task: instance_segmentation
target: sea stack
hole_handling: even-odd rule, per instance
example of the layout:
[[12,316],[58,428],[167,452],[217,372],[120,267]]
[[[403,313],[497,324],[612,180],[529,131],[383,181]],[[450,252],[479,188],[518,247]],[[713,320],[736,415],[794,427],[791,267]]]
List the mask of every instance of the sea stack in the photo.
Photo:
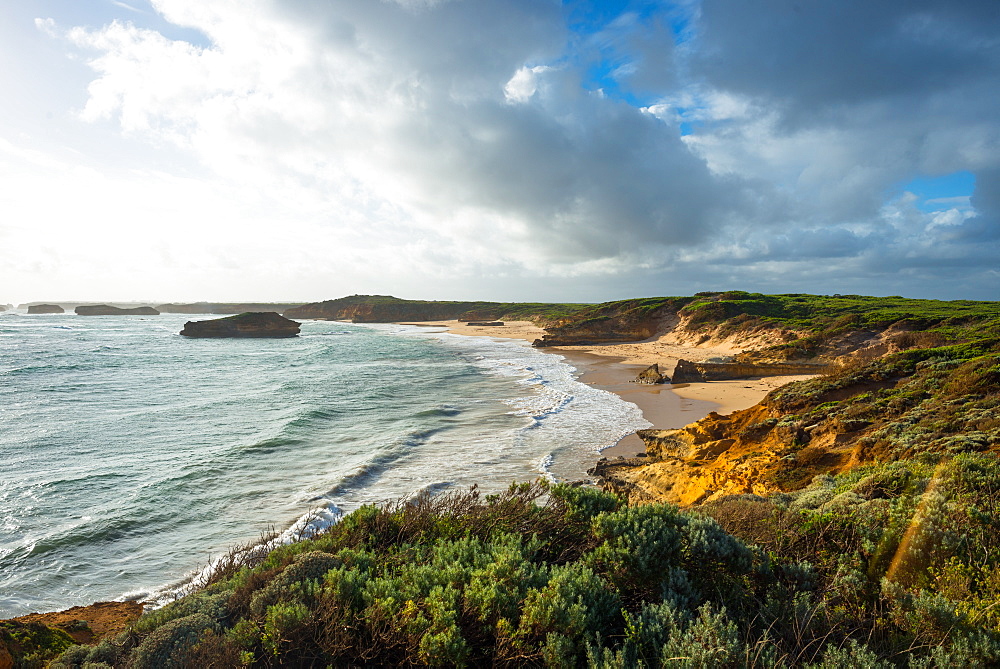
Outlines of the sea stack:
[[273,312],[250,312],[223,318],[204,321],[188,321],[180,334],[187,337],[204,338],[284,338],[298,336],[301,324]]
[[42,304],[38,305],[32,305],[28,306],[27,313],[30,314],[60,314],[64,313],[64,309],[60,305],[46,304]]
[[99,315],[160,315],[160,311],[148,306],[133,308],[122,308],[106,305],[86,305],[76,307],[74,312],[78,315],[92,316]]

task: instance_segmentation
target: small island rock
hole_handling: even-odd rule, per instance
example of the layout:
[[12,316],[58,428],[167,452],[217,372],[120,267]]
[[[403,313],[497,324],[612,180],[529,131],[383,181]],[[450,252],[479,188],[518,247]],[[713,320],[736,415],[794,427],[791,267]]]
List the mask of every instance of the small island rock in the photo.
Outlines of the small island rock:
[[274,312],[249,312],[224,318],[202,321],[191,321],[187,322],[180,334],[187,337],[212,338],[242,337],[257,338],[280,338],[293,337],[299,334],[300,326],[298,322],[285,318]]
[[64,309],[60,305],[46,304],[40,304],[38,305],[29,305],[27,311],[28,314],[60,314],[64,313]]
[[100,315],[159,315],[160,311],[148,306],[133,308],[122,308],[106,305],[87,305],[75,307],[75,313],[78,315],[85,315],[89,316]]

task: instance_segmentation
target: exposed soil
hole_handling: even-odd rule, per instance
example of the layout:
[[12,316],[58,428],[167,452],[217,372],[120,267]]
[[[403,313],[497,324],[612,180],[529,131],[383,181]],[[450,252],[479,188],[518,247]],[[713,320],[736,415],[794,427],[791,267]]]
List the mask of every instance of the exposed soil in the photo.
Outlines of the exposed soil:
[[94,643],[106,637],[120,633],[141,616],[144,607],[142,603],[131,601],[127,602],[100,602],[85,606],[77,606],[63,611],[44,613],[34,613],[10,619],[11,621],[23,623],[39,623],[65,631],[78,643],[85,644]]

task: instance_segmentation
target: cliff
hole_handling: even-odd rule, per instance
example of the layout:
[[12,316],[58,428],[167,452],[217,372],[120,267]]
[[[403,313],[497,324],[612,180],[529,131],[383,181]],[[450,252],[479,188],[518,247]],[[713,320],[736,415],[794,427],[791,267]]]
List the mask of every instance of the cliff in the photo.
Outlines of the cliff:
[[678,311],[694,298],[652,298],[611,302],[584,309],[575,315],[571,321],[547,329],[548,333],[532,344],[537,347],[583,345],[640,341],[674,329],[679,322]]
[[652,340],[671,345],[720,347],[744,351],[732,362],[753,364],[830,363],[875,359],[898,351],[944,345],[978,336],[980,330],[992,331],[1000,329],[1000,302],[919,300],[899,297],[871,297],[855,295],[815,295],[799,294],[767,295],[737,291],[699,293],[692,297],[664,297],[610,302],[581,309],[563,322],[547,328],[548,333],[535,342],[535,346],[589,345]]
[[904,351],[861,365],[849,366],[811,380],[796,382],[772,392],[759,405],[724,416],[714,414],[678,430],[643,429],[636,434],[645,442],[647,458],[636,460],[602,460],[592,471],[607,488],[638,500],[660,500],[685,505],[707,502],[735,494],[759,495],[801,489],[819,474],[834,474],[867,464],[913,458],[928,454],[1000,451],[1000,339],[990,338],[966,344]]
[[28,314],[61,314],[66,311],[61,306],[52,304],[41,304],[39,305],[32,305],[28,306],[27,311]]
[[151,307],[121,308],[108,305],[87,305],[75,307],[75,313],[78,315],[91,316],[116,315],[114,316],[127,315],[160,315],[159,311]]
[[285,338],[298,336],[300,328],[300,324],[272,312],[251,312],[214,320],[187,322],[180,334],[187,337],[198,338]]

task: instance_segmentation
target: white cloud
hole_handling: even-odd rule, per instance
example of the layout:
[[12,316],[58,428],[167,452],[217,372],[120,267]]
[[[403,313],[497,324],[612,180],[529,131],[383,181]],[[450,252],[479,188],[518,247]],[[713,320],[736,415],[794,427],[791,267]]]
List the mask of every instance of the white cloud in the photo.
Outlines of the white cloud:
[[513,103],[526,103],[534,96],[538,88],[539,77],[553,68],[546,66],[529,67],[525,66],[519,69],[504,86],[504,94],[507,101]]
[[[116,253],[90,241],[150,240],[166,266],[196,273],[213,264],[235,276],[241,266],[294,287],[307,285],[310,276],[338,275],[359,280],[447,281],[446,277],[578,279],[641,276],[662,293],[653,277],[705,271],[755,282],[821,271],[806,258],[821,258],[828,272],[875,272],[870,268],[950,262],[982,240],[990,251],[1000,178],[978,179],[972,203],[928,202],[940,210],[926,214],[892,190],[916,175],[997,169],[1000,141],[993,71],[975,59],[995,47],[966,37],[986,30],[949,5],[937,24],[900,23],[901,7],[845,5],[845,19],[812,5],[781,31],[770,22],[773,0],[752,0],[731,12],[712,0],[647,14],[623,13],[585,34],[573,33],[561,3],[532,0],[340,0],[329,2],[153,0],[158,22],[131,13],[100,28],[60,28],[63,22],[37,19],[38,30],[59,40],[92,71],[79,116],[91,130],[62,129],[79,135],[79,157],[41,151],[50,134],[30,133],[7,145],[5,164],[23,194],[8,193],[5,207],[104,258]],[[22,226],[19,239],[46,249],[38,262],[82,265]],[[59,183],[73,205],[42,201],[45,183]],[[870,79],[858,80],[857,54],[841,45],[852,44],[870,59]],[[682,14],[689,23],[678,46],[670,24]],[[895,51],[869,53],[868,46],[884,36]],[[46,166],[18,153],[27,147],[56,163]],[[93,238],[60,223],[77,216]],[[185,254],[180,236],[198,239],[198,252]],[[104,156],[102,141],[114,137],[114,155]],[[913,63],[924,64],[927,77],[913,76]],[[163,30],[163,20],[187,30]],[[927,49],[941,58],[927,63]]]

